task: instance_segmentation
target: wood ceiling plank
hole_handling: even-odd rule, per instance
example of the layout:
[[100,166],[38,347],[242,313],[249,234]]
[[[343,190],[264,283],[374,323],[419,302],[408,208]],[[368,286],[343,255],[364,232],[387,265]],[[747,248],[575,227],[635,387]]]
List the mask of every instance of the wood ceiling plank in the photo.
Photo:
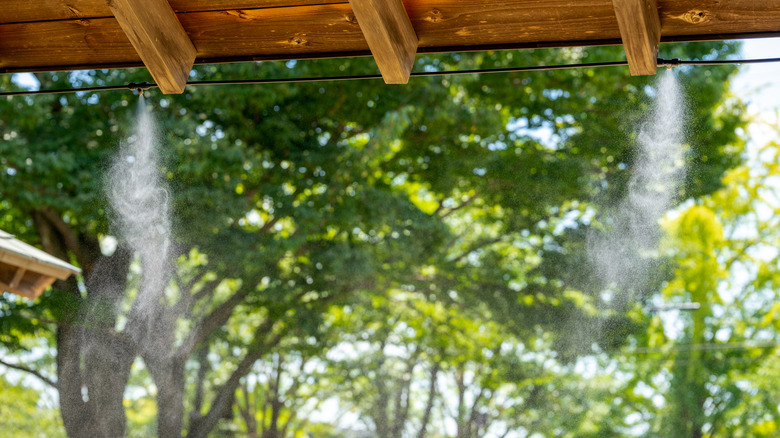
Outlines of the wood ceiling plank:
[[[419,40],[418,52],[457,51],[488,47],[545,47],[561,45],[588,45],[620,42],[620,34],[610,0],[456,0],[406,0],[405,6]],[[351,56],[371,53],[348,3],[335,4],[178,14],[178,18],[198,50],[196,62],[239,61],[270,59],[297,59],[322,56]],[[133,66],[141,65],[140,59],[114,18],[102,18],[33,23],[0,24],[0,71],[32,71]],[[780,32],[780,2],[752,0],[660,0],[662,40],[728,39],[730,34]]]
[[293,59],[320,53],[368,53],[369,49],[348,3],[339,4],[217,12],[204,12],[180,14],[179,18],[198,49],[198,58],[202,60],[214,60],[235,57],[243,58],[257,56],[284,59]]
[[350,0],[351,6],[378,67],[386,84],[404,84],[408,82],[418,46],[418,40],[408,15],[401,0]]
[[44,290],[52,284],[56,280],[55,278],[42,275],[38,275],[30,278],[31,281],[27,281],[22,284],[16,285],[11,285],[0,281],[0,291],[7,291],[29,299],[34,299],[40,296]]
[[256,9],[275,8],[280,8],[315,5],[340,4],[347,4],[349,0],[170,0],[171,5],[176,12],[198,12],[228,10]]
[[[323,53],[368,54],[369,49],[348,3],[344,3],[279,9],[278,8],[219,12],[180,13],[178,17],[197,49],[199,62],[210,62],[237,59],[246,60],[252,57],[282,59],[304,58]],[[114,18],[85,19],[35,23],[21,23],[0,25],[0,68],[14,71],[27,70],[45,70],[139,66],[141,60]],[[300,25],[304,20],[310,20],[305,28]]]
[[[105,0],[2,0],[3,6],[0,10],[0,23],[12,23],[46,21],[99,18],[111,17],[112,14]],[[348,0],[170,0],[169,3],[175,12],[193,12],[250,9],[288,7],[293,6],[344,3]]]
[[105,0],[40,0],[36,1],[22,0],[3,0],[3,6],[0,10],[0,23],[12,23],[38,21],[82,19],[83,18],[112,16]]
[[114,18],[109,19],[98,19],[0,25],[0,66],[19,69],[26,67],[32,70],[60,66],[76,69],[82,66],[136,64],[141,63],[140,58]]
[[660,43],[661,29],[660,20],[656,0],[612,0],[630,72],[634,76],[655,74],[657,69],[658,48]]
[[108,4],[114,16],[161,90],[165,94],[179,94],[183,92],[196,56],[196,49],[167,0],[108,0]]
[[20,287],[21,290],[28,293],[33,299],[39,297],[43,292],[47,288],[53,284],[56,279],[52,277],[43,276],[39,276],[38,278],[32,281],[27,285]]
[[669,35],[681,36],[698,35],[699,29],[718,29],[707,33],[738,34],[752,32],[762,32],[780,29],[780,1],[774,0],[730,0],[725,2],[721,0],[702,0],[698,1],[688,0],[681,1],[667,0],[659,0],[659,6],[662,32],[662,36]]
[[57,279],[53,277],[48,277],[44,275],[40,275],[36,280],[32,282],[28,288],[27,288],[34,297],[37,298],[45,291],[47,287],[51,286]]
[[4,282],[0,281],[0,292],[7,291],[21,296],[30,299],[36,298],[36,296],[31,292],[27,290],[22,290],[16,287],[12,287],[8,284]]
[[610,2],[602,0],[579,0],[575,2],[567,0],[505,0],[501,1],[463,0],[456,2],[449,0],[430,0],[407,2],[407,8],[420,41],[420,48],[435,47],[525,43],[535,42],[548,43],[559,41],[619,39],[619,33]]

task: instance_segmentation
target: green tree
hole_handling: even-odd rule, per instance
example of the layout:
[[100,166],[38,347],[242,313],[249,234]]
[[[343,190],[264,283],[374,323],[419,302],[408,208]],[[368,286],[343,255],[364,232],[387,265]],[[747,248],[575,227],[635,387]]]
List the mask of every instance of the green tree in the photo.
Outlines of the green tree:
[[0,418],[2,418],[2,426],[3,434],[21,438],[37,438],[50,437],[54,438],[65,437],[65,431],[62,426],[62,422],[56,409],[41,403],[41,394],[33,389],[24,386],[20,383],[12,384],[4,377],[0,376]]
[[[293,340],[312,340],[318,347],[329,309],[408,285],[425,299],[454,306],[484,305],[492,318],[525,341],[535,331],[552,330],[561,313],[582,311],[577,305],[578,280],[558,263],[581,254],[583,222],[563,233],[555,229],[567,216],[619,196],[631,161],[628,131],[647,108],[649,79],[630,77],[625,70],[611,69],[501,76],[493,75],[416,79],[403,89],[370,82],[284,85],[247,88],[197,88],[181,96],[149,96],[165,134],[163,173],[171,182],[175,226],[177,273],[149,316],[134,318],[139,274],[129,248],[121,240],[113,251],[102,174],[120,139],[128,136],[134,98],[125,93],[88,93],[0,101],[0,178],[0,227],[82,267],[85,277],[59,283],[38,302],[28,303],[7,295],[2,296],[3,344],[17,349],[20,336],[43,336],[56,349],[57,385],[63,422],[69,436],[122,436],[127,430],[124,395],[139,357],[155,386],[157,435],[203,437],[231,418],[236,394],[253,365]],[[738,160],[738,150],[727,148],[742,120],[732,106],[723,104],[726,80],[736,70],[726,67],[709,70],[683,70],[697,123],[719,129],[697,131],[689,197],[717,188],[721,174]],[[615,58],[618,48],[575,49],[419,56],[416,69],[445,69],[570,62]],[[373,70],[370,59],[200,67],[195,78],[310,76]],[[37,75],[43,88],[122,83],[147,79],[142,72],[119,70]],[[717,43],[685,46],[686,57],[728,55],[737,46]],[[542,128],[551,138],[539,138]]]
[[733,169],[725,175],[723,188],[678,212],[678,216],[665,225],[671,237],[666,244],[675,266],[673,276],[657,297],[667,304],[697,303],[700,308],[677,315],[652,315],[647,332],[640,337],[639,344],[646,361],[635,368],[636,379],[631,385],[639,382],[652,388],[650,394],[663,396],[665,402],[644,408],[661,411],[651,417],[648,436],[702,437],[707,436],[775,436],[778,418],[776,392],[767,379],[776,363],[777,327],[775,323],[777,294],[777,199],[773,180],[777,174],[777,144],[771,143],[758,150],[761,159]]

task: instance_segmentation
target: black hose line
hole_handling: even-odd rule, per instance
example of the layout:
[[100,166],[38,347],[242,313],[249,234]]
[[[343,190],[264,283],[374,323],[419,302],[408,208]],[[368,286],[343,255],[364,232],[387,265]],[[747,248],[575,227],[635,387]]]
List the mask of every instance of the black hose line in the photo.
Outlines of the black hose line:
[[[459,75],[545,71],[584,68],[627,66],[627,61],[610,61],[605,62],[566,64],[479,69],[442,71],[422,72],[411,72],[411,77],[454,76]],[[377,80],[382,78],[381,74],[364,75],[263,79],[195,81],[188,82],[186,86],[231,85],[251,85],[297,83],[328,82],[360,80]],[[51,89],[28,91],[0,92],[0,97],[15,96],[29,96],[49,94],[61,94],[81,92],[96,92],[120,90],[127,90],[138,91],[141,95],[145,89],[158,88],[157,84],[142,82],[123,85],[61,89]],[[780,58],[772,58],[729,60],[687,60],[658,58],[656,66],[670,68],[680,66],[703,66],[752,64],[780,62]]]

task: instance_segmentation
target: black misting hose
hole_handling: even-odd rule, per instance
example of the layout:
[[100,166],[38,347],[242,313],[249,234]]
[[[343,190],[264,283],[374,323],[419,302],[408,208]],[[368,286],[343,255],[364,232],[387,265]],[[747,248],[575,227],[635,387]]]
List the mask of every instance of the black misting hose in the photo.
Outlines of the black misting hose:
[[[627,66],[627,61],[612,61],[604,62],[530,66],[498,68],[421,72],[412,72],[411,77],[454,76],[459,75],[545,71],[584,68]],[[195,81],[188,82],[186,86],[231,85],[251,85],[297,83],[329,82],[363,80],[377,80],[382,78],[381,74],[363,75],[262,79]],[[96,92],[120,90],[130,90],[142,92],[151,88],[158,88],[158,84],[145,83],[132,83],[124,85],[62,89],[52,89],[28,91],[0,92],[0,97],[7,96],[28,96],[48,94],[60,94],[82,92]],[[698,66],[751,64],[780,62],[780,58],[772,58],[729,60],[687,60],[658,58],[657,66],[670,68],[685,65]]]

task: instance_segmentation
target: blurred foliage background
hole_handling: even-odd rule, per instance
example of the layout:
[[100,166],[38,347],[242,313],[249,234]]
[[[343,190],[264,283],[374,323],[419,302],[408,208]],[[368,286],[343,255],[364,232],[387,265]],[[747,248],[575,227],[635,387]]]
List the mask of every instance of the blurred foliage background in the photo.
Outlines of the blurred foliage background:
[[[760,163],[746,161],[744,104],[728,91],[736,66],[675,69],[687,98],[687,178],[662,225],[666,236],[656,256],[659,271],[627,307],[612,308],[586,256],[587,236],[624,198],[634,162],[636,135],[656,96],[653,78],[629,76],[627,69],[611,68],[512,74],[417,78],[401,88],[371,81],[191,88],[178,97],[146,93],[163,136],[161,173],[170,181],[175,235],[175,275],[154,311],[156,351],[144,347],[145,327],[128,317],[140,284],[140,265],[113,230],[103,185],[108,162],[131,131],[138,99],[128,91],[11,98],[0,101],[0,228],[83,268],[84,276],[57,284],[36,302],[5,293],[0,298],[0,349],[8,376],[0,382],[0,418],[18,436],[94,436],[401,437],[777,436],[777,260],[777,144],[765,145]],[[619,46],[418,56],[415,69],[429,71],[614,60],[622,56]],[[192,80],[322,76],[370,73],[376,68],[370,58],[196,66]],[[42,88],[97,86],[149,80],[144,70],[36,74]],[[719,42],[661,46],[663,58],[717,59],[738,53],[739,44]],[[658,304],[701,303],[695,312],[658,312]],[[11,76],[3,76],[3,90],[17,87]],[[58,398],[59,410],[37,400]]]

